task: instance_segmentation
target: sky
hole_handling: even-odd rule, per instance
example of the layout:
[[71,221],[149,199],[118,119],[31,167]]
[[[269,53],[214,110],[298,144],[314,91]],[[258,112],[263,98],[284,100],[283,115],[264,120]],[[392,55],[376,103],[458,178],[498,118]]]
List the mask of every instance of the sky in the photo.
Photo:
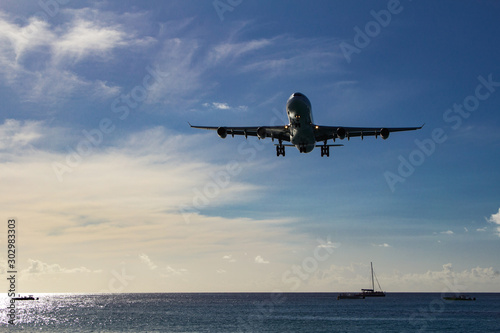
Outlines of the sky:
[[[213,1],[3,1],[0,5],[0,219],[0,273],[7,275],[7,220],[16,219],[17,290],[22,293],[95,292],[321,292],[354,291],[370,286],[370,261],[382,288],[389,292],[500,292],[500,172],[500,92],[499,3],[495,1],[280,1],[217,0]],[[299,91],[309,96],[316,124],[334,126],[404,127],[425,125],[421,130],[393,134],[386,140],[371,137],[346,139],[343,147],[332,148],[328,159],[317,149],[307,155],[288,147],[286,157],[278,157],[270,139],[218,137],[215,132],[192,129],[188,124],[211,126],[256,126],[286,124],[285,105],[290,94]]]

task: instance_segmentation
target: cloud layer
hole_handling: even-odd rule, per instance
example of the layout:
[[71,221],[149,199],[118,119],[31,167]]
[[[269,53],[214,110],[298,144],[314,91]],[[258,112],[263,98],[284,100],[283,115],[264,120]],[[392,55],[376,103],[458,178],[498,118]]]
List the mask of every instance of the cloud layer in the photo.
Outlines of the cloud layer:
[[492,224],[496,225],[496,233],[500,238],[500,208],[499,210],[496,214],[492,214],[488,220],[488,222],[492,223]]
[[[263,220],[247,218],[227,218],[205,215],[203,207],[190,215],[188,224],[180,208],[192,204],[198,190],[214,182],[213,176],[226,169],[225,165],[202,161],[203,153],[185,147],[193,147],[198,138],[170,134],[160,126],[132,134],[124,140],[112,145],[97,147],[76,166],[59,182],[52,167],[53,161],[64,162],[68,153],[51,148],[53,142],[65,141],[65,131],[54,130],[42,122],[7,120],[0,128],[0,132],[4,134],[0,154],[0,182],[12,190],[0,194],[0,208],[6,215],[17,217],[23,256],[31,258],[25,273],[32,277],[25,284],[34,286],[63,273],[86,274],[102,272],[93,277],[93,286],[99,285],[99,279],[106,281],[107,267],[119,267],[125,260],[128,273],[144,278],[144,267],[153,272],[156,280],[150,287],[163,288],[163,279],[179,278],[187,286],[186,278],[207,269],[217,274],[222,256],[229,263],[235,263],[235,258],[227,253],[228,248],[241,256],[246,252],[267,247],[272,238],[295,239],[288,236],[289,230],[283,227],[292,220],[285,217]],[[260,188],[232,177],[224,187],[220,187],[216,195],[210,197],[206,208],[223,207],[252,199]],[[254,168],[244,167],[241,175],[247,174]],[[184,264],[184,257],[197,258]],[[257,255],[258,263],[269,263]],[[284,246],[277,243],[272,252]],[[80,265],[76,268],[63,268],[74,267],[75,259]]]
[[114,94],[118,90],[115,86],[107,84],[105,80],[87,78],[85,72],[76,70],[75,65],[85,62],[107,62],[113,59],[113,54],[118,50],[139,45],[143,47],[147,46],[155,41],[150,37],[137,37],[133,31],[127,30],[126,26],[119,24],[120,16],[109,13],[102,13],[91,9],[86,8],[77,10],[64,9],[59,15],[63,22],[59,26],[35,17],[30,18],[25,24],[11,20],[6,13],[0,12],[0,73],[25,101],[52,102],[67,98],[77,92],[85,91],[91,94]]

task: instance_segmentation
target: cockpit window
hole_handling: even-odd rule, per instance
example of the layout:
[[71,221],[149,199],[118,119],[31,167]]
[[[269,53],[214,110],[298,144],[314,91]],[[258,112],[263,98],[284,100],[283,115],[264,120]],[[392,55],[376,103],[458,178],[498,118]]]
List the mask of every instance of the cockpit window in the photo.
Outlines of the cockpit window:
[[297,92],[292,95],[295,97],[302,97],[305,95],[301,94],[303,93]]

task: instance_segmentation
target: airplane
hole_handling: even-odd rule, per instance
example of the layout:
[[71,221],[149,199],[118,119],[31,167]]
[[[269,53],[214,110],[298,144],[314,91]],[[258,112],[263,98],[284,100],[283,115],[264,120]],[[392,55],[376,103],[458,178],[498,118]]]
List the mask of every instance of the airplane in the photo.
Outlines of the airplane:
[[[238,127],[228,127],[194,126],[189,124],[191,128],[211,130],[216,130],[217,134],[222,138],[226,138],[229,133],[233,137],[235,135],[256,136],[260,139],[270,137],[273,141],[278,140],[279,144],[275,144],[277,156],[285,156],[285,146],[296,147],[300,153],[309,153],[316,147],[321,147],[321,157],[325,156],[329,157],[329,148],[332,147],[344,146],[341,144],[328,144],[328,140],[332,139],[334,143],[338,139],[342,140],[346,138],[356,137],[375,136],[376,139],[379,135],[384,140],[388,138],[391,132],[408,131],[421,129],[424,125],[417,127],[401,127],[397,128],[385,127],[360,127],[326,126],[318,125],[314,124],[313,120],[311,104],[308,98],[300,92],[296,92],[291,95],[286,104],[286,110],[289,124],[280,126]],[[317,146],[315,142],[322,142],[323,144]],[[283,141],[289,142],[292,144],[283,144]]]

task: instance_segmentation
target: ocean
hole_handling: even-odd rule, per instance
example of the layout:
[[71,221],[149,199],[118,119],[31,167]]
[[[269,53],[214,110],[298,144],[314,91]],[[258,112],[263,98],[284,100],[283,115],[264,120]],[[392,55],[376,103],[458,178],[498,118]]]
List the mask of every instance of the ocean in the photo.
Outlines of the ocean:
[[500,293],[469,293],[476,301],[445,301],[440,293],[388,293],[385,298],[370,298],[355,300],[337,300],[337,293],[130,293],[126,294],[41,294],[39,301],[17,301],[15,325],[8,324],[8,298],[3,299],[1,330],[29,332],[446,332],[500,332]]

